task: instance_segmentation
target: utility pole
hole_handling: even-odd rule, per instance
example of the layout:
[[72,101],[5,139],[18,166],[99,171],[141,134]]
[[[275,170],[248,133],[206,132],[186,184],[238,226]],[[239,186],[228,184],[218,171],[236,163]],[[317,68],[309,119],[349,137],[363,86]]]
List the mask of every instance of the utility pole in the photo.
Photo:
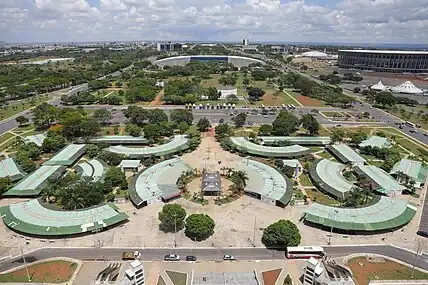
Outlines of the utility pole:
[[174,219],[174,247],[178,246],[177,245],[176,240],[176,230],[177,232],[176,223],[176,218],[177,214],[176,213],[173,215]]
[[22,257],[25,267],[28,280],[29,284],[31,282],[31,278],[28,270],[28,266],[26,261],[25,256],[23,252],[22,246],[20,246],[20,249]]
[[334,210],[334,213],[331,213],[332,217],[331,221],[330,219],[331,224],[330,237],[329,235],[328,245],[331,245],[332,234],[333,230],[333,219],[335,214],[338,214],[338,211],[336,210]]
[[414,261],[412,269],[411,277],[409,278],[413,279],[415,268],[419,254],[421,243],[422,242],[418,241],[418,247],[416,252]]
[[252,244],[253,242],[253,247],[255,247],[255,242],[256,228],[256,215],[254,218],[253,236],[253,240]]

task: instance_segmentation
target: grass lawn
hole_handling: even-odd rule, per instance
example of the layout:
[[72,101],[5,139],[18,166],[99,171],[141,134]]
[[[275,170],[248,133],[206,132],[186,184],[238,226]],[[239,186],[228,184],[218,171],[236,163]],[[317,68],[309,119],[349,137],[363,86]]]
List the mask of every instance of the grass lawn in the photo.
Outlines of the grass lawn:
[[288,90],[285,91],[292,96],[304,106],[309,107],[327,107],[327,106],[323,101],[305,96],[301,95],[301,94],[288,89]]
[[21,127],[18,127],[12,130],[15,133],[20,134],[24,132],[29,131],[35,128],[35,125],[33,124],[28,124]]
[[406,110],[403,114],[399,111],[388,110],[388,113],[392,114],[404,120],[409,121],[421,126],[421,128],[426,129],[428,129],[428,122],[422,121],[418,115],[418,113],[420,109],[412,108],[414,111],[415,112],[411,113],[407,111]]
[[316,154],[323,158],[329,159],[333,157],[332,156],[328,151],[324,151],[321,153]]
[[323,111],[319,113],[321,113],[325,116],[328,117],[334,117],[335,115],[338,116],[342,116],[344,115],[340,112],[336,112]]
[[5,133],[1,135],[0,136],[0,144],[3,143],[9,139],[13,137],[14,137],[14,135],[10,133]]
[[159,275],[158,282],[157,280],[157,285],[167,285],[162,276]]
[[[63,283],[68,281],[71,277],[77,267],[77,264],[72,262],[64,261],[58,260],[60,261],[53,261],[36,264],[28,267],[29,274],[32,282],[37,283]],[[25,268],[9,273],[5,274],[0,274],[0,282],[20,282],[24,283],[28,281]]]
[[[406,266],[386,259],[382,262],[371,262],[364,257],[357,257],[349,260],[347,264],[350,268],[353,274],[354,280],[355,278],[359,285],[368,285],[370,280],[410,280],[412,268]],[[415,270],[414,272],[413,279],[418,280],[428,279],[428,274]]]
[[322,192],[315,189],[305,189],[306,192],[308,196],[314,202],[325,205],[333,205],[338,204],[338,201],[333,198],[328,196]]
[[310,180],[308,175],[303,173],[299,176],[300,185],[301,184],[303,186],[313,186],[312,182]]
[[174,285],[186,285],[187,281],[187,274],[179,272],[166,270],[166,272],[169,277]]
[[321,136],[330,136],[331,134],[328,129],[323,126],[320,126],[319,132],[318,135]]
[[397,138],[396,141],[399,145],[403,146],[405,149],[409,150],[413,153],[418,157],[422,157],[425,161],[428,161],[428,151],[424,152],[424,151],[419,150],[422,149],[420,146],[414,143],[408,139],[404,138]]
[[310,146],[309,148],[312,152],[316,152],[320,151],[324,149],[325,148],[321,147]]
[[39,98],[37,99],[26,99],[16,103],[0,108],[0,120],[3,120],[9,117],[13,116],[26,110],[39,104],[52,98],[52,96],[49,97],[45,96],[39,96]]

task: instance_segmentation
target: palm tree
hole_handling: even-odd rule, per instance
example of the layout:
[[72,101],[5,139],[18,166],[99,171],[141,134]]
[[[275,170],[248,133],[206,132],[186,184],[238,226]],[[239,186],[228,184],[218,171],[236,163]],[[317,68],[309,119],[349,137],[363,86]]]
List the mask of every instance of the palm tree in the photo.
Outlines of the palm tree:
[[236,170],[238,171],[232,171],[232,173],[230,176],[230,180],[234,183],[234,187],[239,193],[242,192],[247,185],[247,182],[249,179],[246,172],[241,170]]
[[349,193],[349,195],[345,198],[344,203],[345,206],[357,207],[360,203],[362,196],[361,192],[361,188],[354,186]]

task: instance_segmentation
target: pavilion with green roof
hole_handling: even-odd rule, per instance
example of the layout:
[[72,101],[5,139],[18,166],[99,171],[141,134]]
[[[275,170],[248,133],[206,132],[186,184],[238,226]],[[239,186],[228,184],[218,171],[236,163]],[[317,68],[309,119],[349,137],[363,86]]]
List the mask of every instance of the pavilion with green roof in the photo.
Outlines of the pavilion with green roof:
[[0,161],[0,178],[10,178],[11,181],[15,181],[19,180],[23,178],[25,174],[19,167],[12,158],[7,158],[5,159]]
[[415,185],[417,187],[422,187],[425,183],[427,177],[428,171],[428,169],[426,165],[419,161],[415,161],[407,159],[402,159],[402,160],[398,162],[394,165],[392,171],[389,173],[395,177],[397,177],[397,172],[401,172],[407,175],[412,178],[416,182]]
[[44,165],[62,165],[69,166],[73,164],[76,160],[84,154],[85,150],[85,144],[69,144],[52,157],[51,159],[45,162],[44,161]]
[[411,221],[415,215],[417,210],[416,206],[401,199],[397,199],[381,196],[377,196],[373,204],[369,206],[358,208],[345,208],[333,207],[315,203],[310,206],[310,208],[304,211],[302,219],[306,224],[320,226],[328,230],[332,228],[344,232],[356,234],[366,232],[387,231],[399,228],[405,225]]
[[327,149],[341,162],[345,164],[352,163],[350,164],[356,165],[360,165],[365,163],[366,161],[364,158],[360,156],[357,152],[347,145],[343,143],[340,144],[332,145],[327,146]]
[[259,145],[249,141],[243,137],[230,137],[229,139],[231,143],[233,148],[240,152],[259,156],[268,157],[276,157],[291,158],[300,157],[311,153],[311,150],[309,148],[298,145],[294,145],[282,147],[275,147],[271,146]]
[[6,206],[0,207],[0,214],[5,225],[12,230],[22,234],[40,237],[60,237],[91,233],[103,230],[119,224],[126,221],[129,217],[124,213],[120,212],[115,205],[110,203],[85,209],[71,211],[55,210],[45,207],[37,198],[29,201],[13,204]]
[[331,143],[331,141],[330,137],[310,136],[260,136],[258,138],[263,145],[271,145],[276,143],[280,141],[284,141],[289,142],[289,143],[298,145],[323,146],[327,145]]
[[143,145],[148,144],[149,141],[146,138],[142,137],[135,137],[127,135],[105,135],[107,136],[102,136],[95,138],[91,139],[91,143],[102,143],[114,145]]
[[374,136],[370,136],[369,138],[363,141],[359,144],[359,147],[364,147],[371,146],[369,147],[387,148],[391,147],[391,143],[389,141],[386,137]]
[[373,165],[360,165],[355,168],[355,172],[360,175],[364,176],[370,180],[375,183],[375,190],[379,192],[388,196],[392,196],[401,195],[404,190],[406,190],[406,187],[397,182],[395,179],[382,169],[379,168]]

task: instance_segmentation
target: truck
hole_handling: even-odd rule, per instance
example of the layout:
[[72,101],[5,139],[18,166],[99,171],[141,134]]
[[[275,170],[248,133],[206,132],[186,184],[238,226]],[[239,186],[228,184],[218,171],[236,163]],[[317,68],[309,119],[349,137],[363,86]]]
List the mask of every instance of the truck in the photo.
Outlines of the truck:
[[126,251],[128,252],[123,252],[122,255],[122,260],[132,260],[139,259],[141,257],[141,253],[140,255],[139,251]]

